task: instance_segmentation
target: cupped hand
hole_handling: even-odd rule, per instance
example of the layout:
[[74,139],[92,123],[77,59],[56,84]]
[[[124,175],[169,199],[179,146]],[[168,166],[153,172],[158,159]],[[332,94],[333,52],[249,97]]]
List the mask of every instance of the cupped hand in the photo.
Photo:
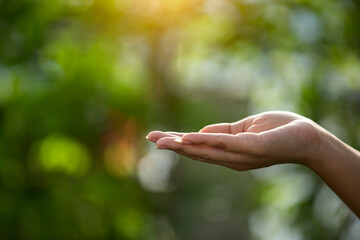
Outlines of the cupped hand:
[[221,165],[238,170],[246,170],[260,168],[283,163],[296,163],[306,165],[311,164],[312,161],[316,161],[318,152],[322,142],[322,128],[309,119],[290,112],[267,112],[251,116],[233,123],[223,123],[210,125],[205,127],[198,132],[190,133],[184,133],[153,131],[146,137],[151,141],[156,143],[157,148],[171,150],[177,153],[199,161]]

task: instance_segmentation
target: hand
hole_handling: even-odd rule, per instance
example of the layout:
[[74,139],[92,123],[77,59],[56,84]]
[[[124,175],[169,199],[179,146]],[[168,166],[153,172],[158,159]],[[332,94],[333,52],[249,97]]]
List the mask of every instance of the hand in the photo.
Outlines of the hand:
[[223,123],[206,126],[198,133],[189,133],[165,132],[155,131],[148,134],[147,139],[156,143],[157,148],[162,149],[168,149],[180,154],[199,161],[221,165],[238,170],[246,170],[260,168],[283,163],[296,163],[307,165],[318,159],[317,155],[322,141],[322,128],[309,119],[293,113],[287,112],[266,112],[246,118],[242,120],[232,123]]
[[297,163],[307,166],[320,176],[329,187],[360,217],[360,161],[360,152],[354,149],[312,121],[299,115],[288,112],[266,112],[246,118],[234,123],[223,123],[206,126],[198,133],[184,133],[155,131],[150,133],[147,138],[155,143],[159,149],[168,149],[193,159],[209,163],[221,165],[238,170],[246,170],[260,168],[283,163]]

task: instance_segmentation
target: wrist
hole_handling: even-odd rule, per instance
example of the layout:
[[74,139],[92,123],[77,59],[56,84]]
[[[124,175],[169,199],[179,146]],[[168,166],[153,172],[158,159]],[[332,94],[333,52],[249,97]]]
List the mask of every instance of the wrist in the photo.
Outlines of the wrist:
[[312,169],[352,210],[360,218],[360,192],[358,192],[360,180],[360,152],[346,144],[330,133],[324,130],[325,133],[320,145],[317,153],[314,158],[307,162],[306,166]]
[[341,163],[337,162],[352,157],[360,153],[349,146],[332,134],[319,126],[319,139],[317,144],[313,144],[316,148],[315,154],[308,159],[304,165],[310,168],[317,173],[332,165],[336,166]]
[[336,149],[341,141],[339,140],[333,135],[325,129],[313,122],[313,136],[315,136],[308,147],[311,149],[310,154],[306,158],[302,164],[306,166],[315,171],[322,168],[323,165],[328,161],[329,161],[329,157],[333,156]]

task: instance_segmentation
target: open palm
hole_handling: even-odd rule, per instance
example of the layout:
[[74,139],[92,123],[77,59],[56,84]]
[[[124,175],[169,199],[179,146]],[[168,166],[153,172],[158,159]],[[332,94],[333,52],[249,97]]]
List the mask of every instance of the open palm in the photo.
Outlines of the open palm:
[[275,164],[288,163],[297,163],[304,164],[308,161],[315,158],[321,142],[321,130],[314,122],[306,118],[296,114],[288,112],[267,112],[262,114],[254,115],[233,123],[223,123],[210,125],[203,128],[200,132],[192,133],[163,132],[157,131],[152,132],[146,137],[155,143],[159,149],[168,149],[180,154],[199,161],[221,165],[238,170],[246,170],[270,166]]

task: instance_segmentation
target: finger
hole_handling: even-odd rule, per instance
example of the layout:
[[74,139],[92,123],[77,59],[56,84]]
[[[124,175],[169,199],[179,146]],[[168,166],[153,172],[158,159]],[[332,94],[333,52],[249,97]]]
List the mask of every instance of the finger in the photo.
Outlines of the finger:
[[193,156],[182,151],[178,150],[172,150],[176,153],[189,158],[199,161],[212,164],[216,164],[215,162],[204,159],[199,157]]
[[233,169],[241,171],[259,168],[265,166],[265,164],[258,161],[260,160],[256,157],[244,154],[239,154],[228,152],[218,149],[202,145],[185,145],[175,142],[174,140],[179,138],[167,137],[160,140],[157,144],[158,148],[171,150],[177,153],[190,158],[196,160],[208,163],[220,165]]
[[213,124],[206,126],[199,131],[199,132],[204,133],[223,133],[232,134],[232,127],[231,123],[220,123],[216,124]]
[[[239,171],[243,171],[260,168],[265,166],[260,165],[253,160],[256,160],[245,156],[240,157],[238,162],[231,163],[227,163],[223,161],[222,162],[212,161],[207,160],[203,158],[194,156],[186,153],[182,151],[176,150],[172,150],[175,152],[181,155],[189,158],[195,160],[200,161],[206,163],[219,165],[224,166],[228,168],[233,169]],[[245,163],[247,161],[250,163]]]
[[179,154],[194,160],[200,161],[206,163],[219,165],[223,166],[240,171],[248,170],[252,169],[257,168],[254,164],[248,164],[242,163],[239,161],[235,162],[219,161],[215,161],[207,159],[194,155],[189,154],[183,151],[177,150],[172,150],[175,152]]
[[164,132],[175,136],[177,136],[181,137],[185,134],[187,134],[182,132],[166,131],[168,132]]
[[214,133],[191,133],[183,135],[180,141],[177,139],[178,142],[184,145],[189,144],[195,144],[204,145],[228,151],[235,153],[244,153],[253,155],[257,156],[262,154],[262,143],[260,138],[257,134],[251,133],[243,133],[235,135],[230,134]]
[[184,135],[184,133],[172,132],[153,131],[152,131],[145,137],[149,140],[155,143],[160,139],[164,137],[180,137]]
[[175,151],[179,151],[189,155],[193,157],[200,158],[212,162],[223,165],[223,164],[232,163],[238,162],[239,155],[236,153],[226,151],[216,148],[200,145],[189,145],[181,144],[175,141],[176,138],[170,137],[166,137],[161,139],[157,143],[157,147],[160,149],[167,149]]
[[243,165],[237,164],[240,166],[238,166],[234,163],[227,163],[223,162],[219,163],[217,162],[211,161],[198,157],[188,154],[182,151],[174,150],[172,151],[176,152],[176,153],[194,160],[203,162],[205,163],[214,164],[227,167],[233,169],[238,170],[240,171],[253,169],[255,167],[252,167],[247,165]]
[[219,133],[232,134],[236,134],[242,132],[246,132],[247,130],[251,125],[253,121],[256,116],[254,115],[255,116],[250,116],[236,122],[232,123],[223,123],[213,124],[206,126],[198,132],[205,133]]

